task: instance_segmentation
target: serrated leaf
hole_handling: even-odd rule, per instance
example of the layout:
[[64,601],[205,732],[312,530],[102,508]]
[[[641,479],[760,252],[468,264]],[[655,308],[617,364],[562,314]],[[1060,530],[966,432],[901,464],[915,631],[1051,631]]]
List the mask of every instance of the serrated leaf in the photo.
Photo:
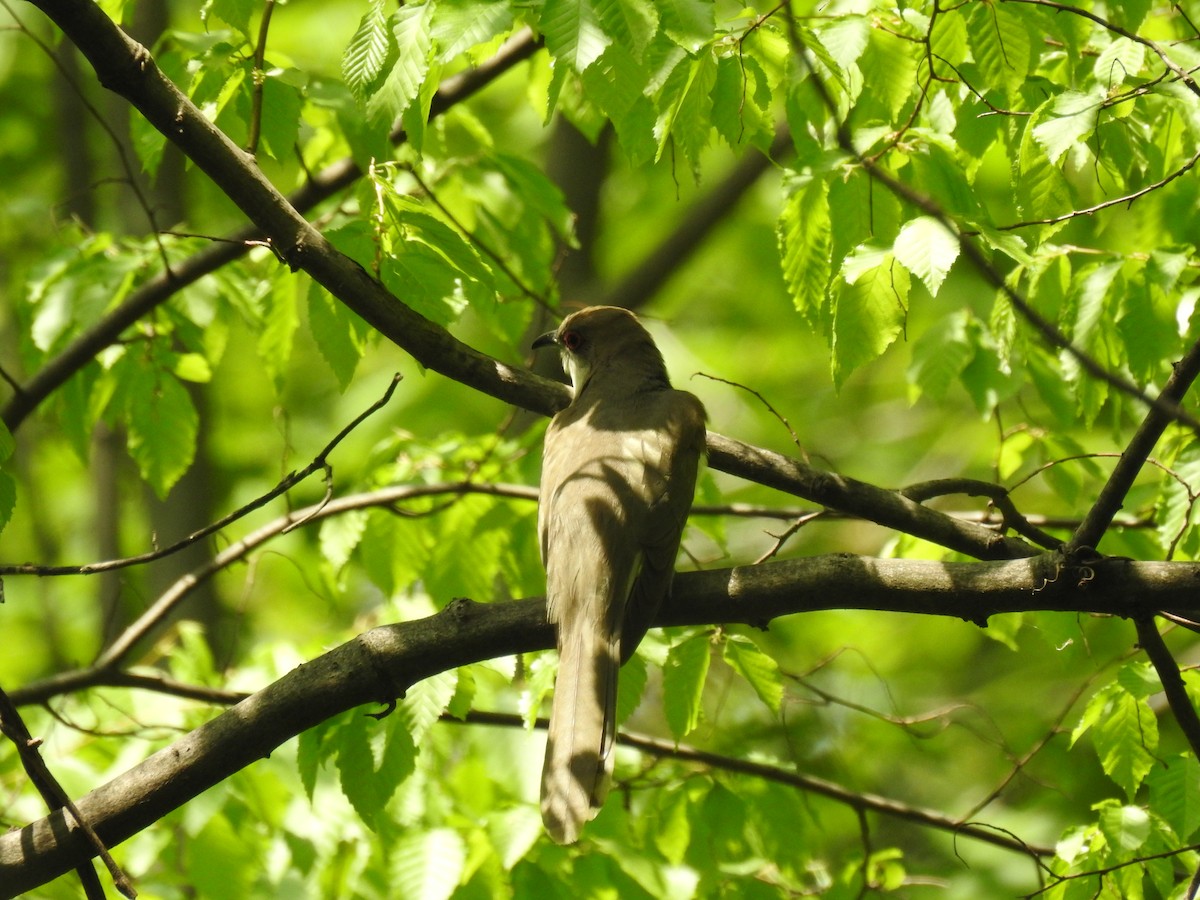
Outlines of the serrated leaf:
[[706,145],[711,130],[712,90],[716,77],[716,65],[711,54],[703,54],[695,59],[684,61],[673,69],[658,98],[659,111],[654,130],[658,146],[656,160],[660,158],[668,145],[674,141],[688,160],[694,163]]
[[354,372],[363,352],[363,343],[359,337],[355,322],[359,317],[338,302],[318,283],[312,282],[308,296],[309,325],[318,348],[337,379],[340,389],[345,390],[353,379]]
[[891,253],[875,248],[861,248],[844,261],[841,279],[835,283],[832,338],[833,348],[832,367],[835,384],[840,387],[853,370],[881,355],[901,333],[906,316],[910,283],[907,269],[897,263]]
[[503,811],[488,821],[488,834],[502,866],[506,871],[510,870],[526,856],[543,833],[543,826],[540,816],[534,808],[528,805],[519,805]]
[[289,160],[294,155],[299,139],[300,116],[304,103],[303,95],[297,87],[286,82],[282,78],[269,75],[263,81],[263,100],[261,114],[261,136],[263,148],[276,160]]
[[894,121],[917,89],[917,69],[920,62],[920,45],[880,29],[872,29],[867,50],[858,61],[858,68],[868,89],[862,94],[860,101],[869,98],[883,105],[889,117]]
[[16,481],[8,472],[0,470],[0,531],[4,528],[10,520],[15,509],[17,494],[17,488]]
[[1111,91],[1137,76],[1141,71],[1145,57],[1145,48],[1143,44],[1115,35],[1110,44],[1097,57],[1093,67],[1093,75],[1105,91]]
[[1146,662],[1134,662],[1123,665],[1116,675],[1116,682],[1128,693],[1139,700],[1147,698],[1161,691],[1162,687],[1161,681],[1150,663]]
[[694,53],[703,45],[712,39],[715,27],[715,5],[713,0],[656,0],[655,5],[659,12],[662,30],[675,42],[688,51]]
[[1048,102],[1038,109],[1031,118],[1022,137],[1013,178],[1018,204],[1025,216],[1032,219],[1050,218],[1064,213],[1070,209],[1070,193],[1064,175],[1051,162],[1044,148],[1034,137],[1035,130],[1048,113]]
[[922,281],[932,296],[936,295],[960,251],[959,241],[936,219],[928,215],[910,221],[903,226],[893,245],[893,252],[897,260]]
[[444,62],[449,62],[459,55],[509,30],[512,26],[514,19],[512,4],[501,2],[466,2],[462,3],[439,3],[435,6],[431,24],[432,36],[440,52],[440,59]]
[[1021,18],[999,4],[975,4],[967,30],[973,55],[988,84],[1003,85],[1012,93],[1018,90],[1029,76],[1032,53],[1030,37]]
[[914,344],[911,361],[908,368],[908,378],[914,389],[912,400],[922,393],[935,401],[943,399],[951,385],[959,381],[964,370],[976,352],[969,334],[969,312],[959,311],[941,319],[928,328]]
[[367,99],[366,107],[368,115],[374,122],[389,124],[404,113],[419,94],[430,68],[432,45],[431,17],[433,5],[425,3],[418,5],[403,5],[393,13],[389,22],[397,54],[380,86]]
[[822,180],[813,180],[793,193],[785,204],[777,226],[784,276],[795,308],[811,323],[819,322],[826,307],[831,274],[832,226],[830,214],[828,184]]
[[364,533],[367,521],[367,510],[352,510],[340,515],[326,517],[320,522],[319,541],[322,557],[328,562],[335,572],[340,571],[347,562]]
[[409,832],[398,841],[392,853],[391,868],[395,896],[411,900],[448,900],[461,880],[466,865],[466,846],[461,836],[454,830],[447,828],[436,828],[431,830]]
[[1065,91],[1054,100],[1049,117],[1045,117],[1032,129],[1034,137],[1045,150],[1050,163],[1056,165],[1064,153],[1091,135],[1095,128],[1100,107],[1103,100],[1103,94]]
[[1174,758],[1160,767],[1156,767],[1147,778],[1151,808],[1168,822],[1181,841],[1189,841],[1200,825],[1200,763],[1192,754],[1185,754]]
[[257,10],[258,4],[252,0],[209,0],[205,7],[205,13],[211,13],[227,24],[238,30],[243,35],[250,35],[250,21],[252,13]]
[[456,670],[451,669],[426,678],[412,685],[406,692],[398,707],[398,713],[415,743],[419,743],[446,708],[455,692],[458,678]]
[[393,40],[389,26],[384,0],[372,0],[343,55],[342,64],[343,79],[355,97],[361,102],[366,102],[368,89],[382,73]]
[[365,824],[374,830],[379,816],[401,783],[415,771],[417,748],[403,721],[396,715],[377,721],[358,710],[350,712],[332,735],[330,743],[335,753],[340,786],[343,792]]
[[625,46],[615,43],[606,49],[603,55],[583,73],[582,82],[590,100],[598,106],[611,120],[621,145],[632,165],[641,165],[653,159],[657,149],[654,133],[656,115],[653,105],[643,92],[648,75]]
[[1187,527],[1197,520],[1196,505],[1191,498],[1189,485],[1200,483],[1200,445],[1190,444],[1183,448],[1170,467],[1177,478],[1164,478],[1162,489],[1156,505],[1156,528],[1161,545],[1165,548],[1171,548],[1179,539]]
[[330,723],[328,719],[326,722],[299,734],[297,750],[297,768],[301,783],[309,800],[313,799],[316,781],[323,758],[323,748],[326,737],[330,730]]
[[725,644],[724,655],[726,662],[748,682],[765,705],[775,714],[779,714],[783,693],[783,685],[777,662],[770,656],[757,647],[750,639],[739,635],[732,635]]
[[611,38],[605,32],[595,6],[591,0],[546,0],[542,8],[538,29],[543,36],[549,51],[556,58],[566,63],[578,72],[583,72],[602,55],[611,42]]
[[1143,846],[1151,832],[1151,819],[1146,810],[1138,806],[1113,804],[1102,809],[1099,818],[1099,826],[1111,846],[1127,853],[1131,853]]
[[124,387],[127,400],[125,415],[128,449],[143,479],[163,498],[189,467],[194,457],[199,418],[189,393],[173,375],[165,371],[139,366],[137,375],[127,381]]
[[1153,754],[1158,744],[1157,720],[1147,704],[1123,691],[1114,695],[1094,729],[1092,738],[1104,770],[1126,793],[1128,798],[1133,799],[1139,786],[1154,765]]
[[281,390],[285,371],[291,358],[294,335],[299,323],[299,314],[296,294],[298,279],[290,277],[282,277],[274,280],[269,291],[263,296],[261,304],[261,324],[256,349],[277,393]]
[[606,34],[611,37],[615,45],[620,45],[629,49],[635,58],[640,58],[645,49],[658,31],[659,23],[659,13],[656,5],[648,0],[596,0],[595,9]]
[[621,668],[618,681],[618,690],[616,708],[616,718],[618,725],[626,721],[639,705],[648,681],[648,671],[645,659],[635,653]]
[[663,673],[663,700],[666,720],[675,738],[680,740],[693,730],[699,722],[703,690],[710,663],[710,641],[708,633],[698,633],[678,643],[669,650]]

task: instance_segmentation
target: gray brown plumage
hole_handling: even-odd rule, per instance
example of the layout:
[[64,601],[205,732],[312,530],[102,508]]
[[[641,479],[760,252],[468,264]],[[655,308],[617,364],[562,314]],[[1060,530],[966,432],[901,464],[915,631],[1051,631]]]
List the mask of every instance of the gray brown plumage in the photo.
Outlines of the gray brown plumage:
[[554,416],[545,438],[538,526],[542,559],[546,569],[549,618],[556,625],[560,661],[553,699],[542,780],[542,814],[547,831],[560,843],[572,843],[603,802],[612,772],[618,666],[632,655],[671,586],[680,539],[693,498],[696,477],[705,442],[704,408],[692,394],[672,389],[659,350],[635,316],[623,308],[595,307],[570,315],[555,332],[539,337],[533,346],[558,345],[575,392],[571,404]]

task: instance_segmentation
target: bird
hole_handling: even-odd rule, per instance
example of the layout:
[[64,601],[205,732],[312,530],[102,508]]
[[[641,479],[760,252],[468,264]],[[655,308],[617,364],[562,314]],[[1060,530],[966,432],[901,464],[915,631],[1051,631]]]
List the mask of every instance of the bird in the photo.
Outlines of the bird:
[[545,434],[538,512],[539,551],[546,572],[548,620],[555,626],[559,664],[552,701],[541,786],[541,813],[547,833],[559,844],[573,844],[604,802],[612,777],[616,731],[615,709],[619,666],[632,656],[671,589],[676,560],[706,442],[706,411],[694,394],[672,388],[660,350],[636,316],[624,308],[597,305],[568,315],[556,330],[535,338],[533,348],[557,346],[572,388],[572,401],[554,416]]

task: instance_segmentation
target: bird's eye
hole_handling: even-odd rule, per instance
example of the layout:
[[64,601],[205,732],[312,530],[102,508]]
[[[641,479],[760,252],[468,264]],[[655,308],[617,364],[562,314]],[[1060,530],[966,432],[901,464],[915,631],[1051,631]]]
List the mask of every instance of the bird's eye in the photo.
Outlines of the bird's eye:
[[583,338],[578,332],[572,331],[568,331],[563,334],[561,341],[563,347],[569,351],[574,352],[578,350],[583,345]]

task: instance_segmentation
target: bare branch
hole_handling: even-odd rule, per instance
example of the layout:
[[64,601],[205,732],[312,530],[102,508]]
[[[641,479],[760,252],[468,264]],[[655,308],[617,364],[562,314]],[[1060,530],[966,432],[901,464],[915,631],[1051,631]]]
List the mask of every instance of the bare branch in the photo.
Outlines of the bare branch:
[[[985,842],[1009,850],[1037,856],[1054,856],[1054,847],[1030,845],[978,825],[961,823],[941,813],[868,792],[854,791],[834,782],[781,767],[710,752],[673,741],[623,731],[616,736],[618,743],[638,750],[650,756],[698,764],[707,768],[747,775],[822,796],[858,811],[871,812]],[[525,728],[525,720],[520,715],[471,710],[462,720],[443,715],[442,721],[451,724],[461,723],[490,725],[513,728]],[[545,729],[547,720],[539,718],[534,725]]]
[[134,556],[86,564],[68,565],[0,564],[0,575],[33,575],[42,576],[89,575],[148,563],[171,555],[222,529],[281,495],[317,471],[328,468],[327,457],[343,439],[367,418],[388,403],[402,377],[396,373],[382,397],[360,414],[334,437],[311,462],[302,469],[289,474],[270,490],[215,522],[166,547]]

